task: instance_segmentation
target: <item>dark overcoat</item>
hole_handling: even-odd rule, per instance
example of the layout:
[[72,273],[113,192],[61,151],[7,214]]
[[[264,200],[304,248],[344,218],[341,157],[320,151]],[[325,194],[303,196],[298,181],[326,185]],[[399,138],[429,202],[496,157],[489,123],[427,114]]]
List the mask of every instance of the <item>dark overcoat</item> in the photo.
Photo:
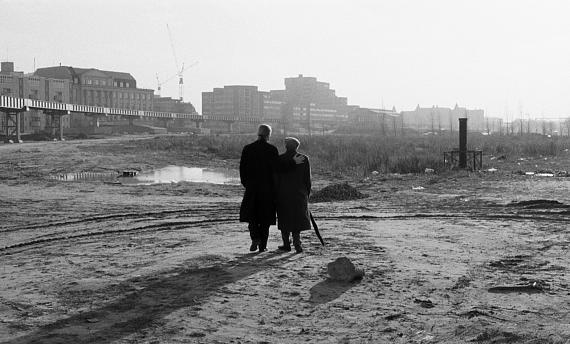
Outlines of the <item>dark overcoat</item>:
[[250,222],[266,225],[275,225],[276,221],[275,186],[274,187],[273,167],[279,155],[276,147],[261,139],[247,145],[243,149],[240,161],[240,174],[241,184],[246,188],[240,209],[240,222]]
[[[309,160],[307,156],[301,154],[304,158],[304,162],[275,174],[277,194],[277,207],[278,229],[292,232],[312,229],[311,228],[310,216],[308,206],[308,200],[311,190],[311,173]],[[299,153],[293,151],[289,151],[279,156],[278,162],[290,161],[294,155]]]

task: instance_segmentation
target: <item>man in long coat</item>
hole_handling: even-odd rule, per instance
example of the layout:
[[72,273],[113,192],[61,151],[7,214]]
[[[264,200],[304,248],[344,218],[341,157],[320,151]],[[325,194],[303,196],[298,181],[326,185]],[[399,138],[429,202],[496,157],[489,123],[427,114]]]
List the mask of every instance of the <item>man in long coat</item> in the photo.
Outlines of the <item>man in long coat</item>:
[[302,158],[302,163],[296,165],[289,169],[280,171],[276,175],[278,228],[282,233],[283,245],[278,247],[280,250],[291,251],[291,246],[289,237],[292,236],[295,249],[297,253],[302,252],[300,233],[302,231],[311,229],[310,216],[308,206],[308,200],[311,190],[311,173],[309,160],[307,156],[297,152],[300,143],[298,139],[291,137],[286,137],[285,142],[286,152],[279,156],[279,162],[287,161],[295,158]]
[[240,209],[240,222],[249,222],[248,227],[251,239],[250,251],[258,250],[262,252],[266,250],[269,233],[269,227],[276,224],[276,216],[275,189],[273,175],[276,170],[285,170],[293,168],[297,164],[301,164],[303,160],[299,157],[293,159],[277,161],[279,155],[277,148],[268,142],[271,134],[271,126],[263,124],[258,127],[258,139],[253,143],[246,145],[243,149],[240,161],[240,174],[241,184],[246,188]]

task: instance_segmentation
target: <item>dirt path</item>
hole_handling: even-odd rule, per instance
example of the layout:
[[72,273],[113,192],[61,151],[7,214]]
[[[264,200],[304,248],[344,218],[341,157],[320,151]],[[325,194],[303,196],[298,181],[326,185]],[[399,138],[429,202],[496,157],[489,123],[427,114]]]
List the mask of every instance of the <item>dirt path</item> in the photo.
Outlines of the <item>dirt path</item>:
[[[304,234],[304,254],[275,252],[279,234],[272,228],[269,253],[249,254],[246,226],[236,221],[242,187],[190,183],[132,186],[95,182],[58,182],[46,177],[64,171],[118,170],[131,167],[147,169],[167,165],[173,158],[153,153],[151,158],[127,153],[133,138],[101,141],[95,150],[91,141],[0,146],[0,191],[3,196],[0,250],[0,343],[473,343],[570,343],[569,211],[569,179],[502,175],[474,175],[376,176],[369,179],[348,181],[370,197],[358,201],[319,203],[311,205],[328,246],[323,250],[312,233]],[[326,278],[326,263],[345,255],[367,272],[363,280],[351,283],[333,283]],[[197,157],[178,157],[175,163],[200,164],[236,164]],[[334,181],[315,175],[316,189]]]

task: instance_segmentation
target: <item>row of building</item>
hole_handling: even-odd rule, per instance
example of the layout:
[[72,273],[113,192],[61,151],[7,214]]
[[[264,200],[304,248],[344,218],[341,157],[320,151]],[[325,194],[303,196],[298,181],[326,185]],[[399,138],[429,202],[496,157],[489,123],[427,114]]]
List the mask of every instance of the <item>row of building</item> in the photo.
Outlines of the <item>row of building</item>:
[[[92,68],[88,69],[68,66],[60,66],[39,68],[33,73],[27,74],[19,71],[15,71],[13,62],[2,62],[0,69],[0,95],[73,104],[142,110],[164,112],[195,113],[195,109],[192,104],[168,97],[161,97],[154,95],[154,90],[138,88],[136,80],[130,73],[108,71]],[[49,117],[38,111],[28,111],[21,118],[21,130],[25,133],[38,133],[48,126]],[[91,126],[93,121],[87,116],[78,114],[73,116],[67,116],[63,118],[63,128],[79,128]],[[4,127],[6,119],[0,115],[0,127]],[[120,120],[111,116],[105,120],[109,121]]]
[[[226,86],[202,93],[202,114],[224,118],[253,118],[262,122],[275,123],[284,130],[302,132],[333,130],[342,126],[353,127],[409,130],[428,131],[455,130],[460,117],[468,117],[471,130],[482,130],[484,126],[484,110],[470,110],[457,106],[449,108],[435,106],[427,108],[416,107],[413,111],[398,112],[394,109],[375,109],[349,105],[346,97],[337,96],[335,90],[330,88],[329,83],[318,81],[315,77],[299,76],[284,79],[284,89],[264,91],[259,90],[257,86],[239,85]],[[94,68],[80,68],[69,66],[59,66],[39,68],[30,74],[15,71],[13,62],[2,62],[0,72],[0,95],[84,105],[179,113],[196,113],[194,105],[174,98],[156,96],[153,89],[138,88],[136,79],[129,73],[102,70]],[[21,128],[24,133],[38,132],[49,126],[49,118],[38,111],[30,111],[21,117]],[[75,115],[64,118],[64,128],[77,128],[93,126],[92,120],[89,116]],[[227,124],[210,121],[204,124],[214,130],[223,130],[227,128]],[[110,116],[106,121],[118,121],[122,119]],[[0,126],[4,126],[4,116],[0,116]],[[171,123],[171,125],[191,125],[188,123]],[[243,129],[249,130],[248,125],[243,124]]]
[[313,130],[331,129],[345,123],[349,120],[350,108],[347,104],[347,99],[343,97],[338,97],[328,83],[318,81],[313,77],[300,76],[285,79],[285,90],[260,91],[257,86],[232,85],[221,88],[215,88],[210,92],[202,92],[202,115],[240,118],[247,117],[258,118],[266,122],[279,122],[288,124],[288,130]]
[[456,104],[454,108],[436,107],[422,108],[418,105],[415,110],[398,112],[394,109],[377,109],[365,108],[347,104],[347,98],[338,96],[328,83],[319,81],[315,78],[299,75],[295,77],[285,78],[285,90],[260,91],[256,86],[237,85],[220,88],[215,88],[210,92],[202,92],[202,110],[204,115],[212,115],[230,117],[256,117],[268,122],[279,120],[287,122],[292,130],[324,130],[334,128],[341,125],[371,128],[377,127],[387,130],[395,125],[400,128],[422,131],[456,130],[458,125],[458,119],[462,117],[469,117],[469,127],[473,130],[479,130],[483,128],[484,118],[484,110],[469,110]]

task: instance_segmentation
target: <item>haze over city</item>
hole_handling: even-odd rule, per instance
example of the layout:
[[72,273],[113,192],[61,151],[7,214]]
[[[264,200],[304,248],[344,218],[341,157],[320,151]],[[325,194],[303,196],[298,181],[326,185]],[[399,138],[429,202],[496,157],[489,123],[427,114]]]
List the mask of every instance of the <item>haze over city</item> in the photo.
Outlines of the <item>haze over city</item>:
[[[570,59],[570,48],[566,40],[570,25],[566,18],[570,5],[567,1],[356,1],[243,0],[225,1],[128,1],[0,0],[0,60],[15,62],[15,69],[31,73],[36,68],[59,65],[127,71],[137,79],[139,87],[157,89],[156,74],[163,80],[176,75],[177,69],[166,24],[170,27],[178,65],[198,63],[185,71],[185,100],[192,102],[201,113],[201,92],[225,85],[256,85],[262,90],[283,89],[283,78],[304,74],[329,83],[339,96],[349,98],[347,103],[374,108],[395,106],[398,111],[435,105],[453,107],[456,103],[469,108],[484,109],[487,116],[504,117],[507,112],[511,117],[562,118],[570,114],[570,100],[567,96],[570,80],[567,64]],[[163,85],[162,95],[176,97],[178,93],[177,79],[173,78]]]

